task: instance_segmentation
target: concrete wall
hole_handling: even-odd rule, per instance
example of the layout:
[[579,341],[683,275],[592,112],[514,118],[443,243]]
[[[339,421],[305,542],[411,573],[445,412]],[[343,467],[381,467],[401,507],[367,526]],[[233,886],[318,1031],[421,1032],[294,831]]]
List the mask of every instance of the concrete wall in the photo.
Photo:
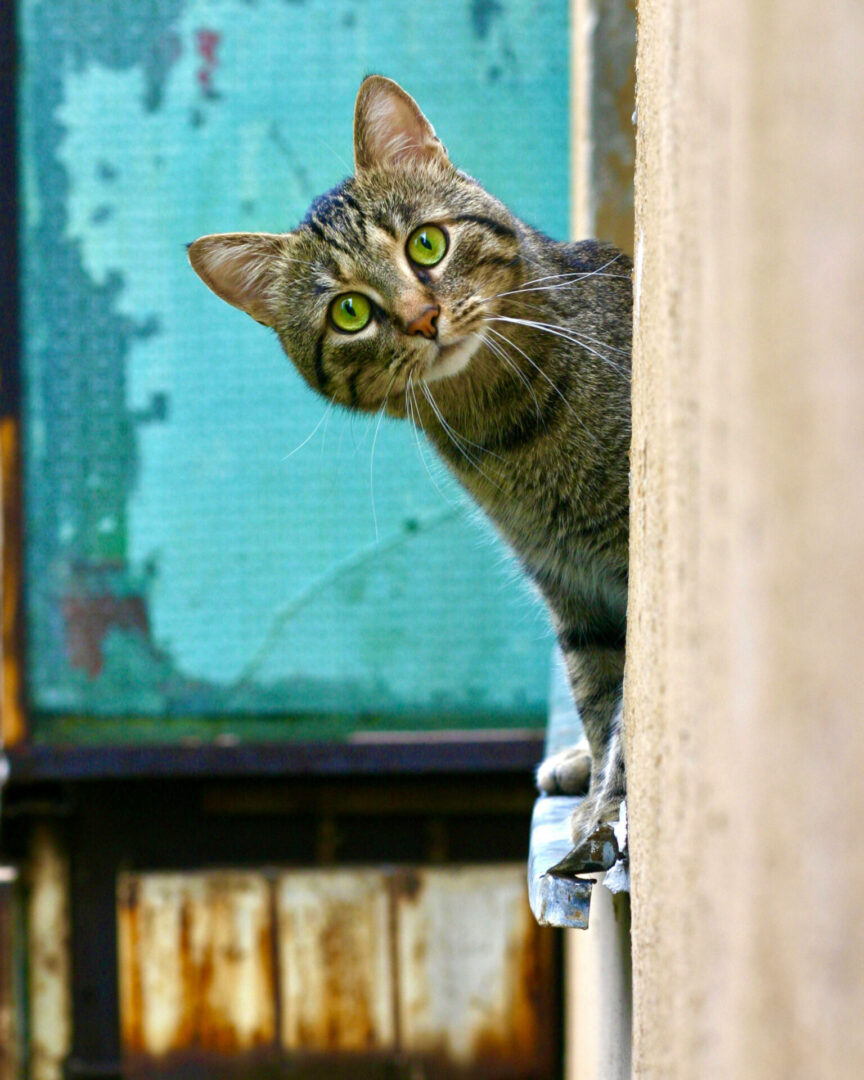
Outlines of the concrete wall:
[[633,562],[627,682],[634,961],[634,1074],[642,1080],[856,1080],[864,1075],[864,855],[860,839],[864,796],[864,196],[864,7],[856,0],[817,5],[807,0],[642,0],[639,15],[636,223],[637,293],[632,506]]

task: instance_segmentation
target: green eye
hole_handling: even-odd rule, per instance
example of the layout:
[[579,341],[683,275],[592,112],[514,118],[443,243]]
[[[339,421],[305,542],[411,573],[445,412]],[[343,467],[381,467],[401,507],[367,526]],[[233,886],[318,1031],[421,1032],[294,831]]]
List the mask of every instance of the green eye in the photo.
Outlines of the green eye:
[[363,329],[368,323],[371,317],[371,303],[363,294],[354,292],[341,295],[334,300],[330,308],[330,317],[334,325],[340,330],[347,333],[355,333]]
[[448,245],[447,234],[439,227],[432,225],[425,225],[414,231],[409,238],[406,247],[408,257],[414,263],[424,267],[433,266],[440,262],[446,253]]

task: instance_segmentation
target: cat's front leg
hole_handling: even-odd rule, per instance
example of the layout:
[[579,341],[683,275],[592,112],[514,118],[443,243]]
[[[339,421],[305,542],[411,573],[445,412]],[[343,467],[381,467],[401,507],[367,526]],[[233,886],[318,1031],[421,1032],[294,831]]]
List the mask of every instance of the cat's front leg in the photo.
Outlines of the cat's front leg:
[[[582,794],[587,784],[588,792],[571,819],[571,832],[575,847],[573,860],[568,857],[568,870],[579,872],[579,849],[592,850],[591,839],[617,818],[625,792],[625,775],[622,718],[622,696],[624,661],[624,648],[597,646],[586,646],[578,649],[565,649],[564,656],[573,696],[585,730],[585,741],[548,758],[539,768],[537,778],[541,790],[559,794]],[[593,858],[585,854],[586,869]]]

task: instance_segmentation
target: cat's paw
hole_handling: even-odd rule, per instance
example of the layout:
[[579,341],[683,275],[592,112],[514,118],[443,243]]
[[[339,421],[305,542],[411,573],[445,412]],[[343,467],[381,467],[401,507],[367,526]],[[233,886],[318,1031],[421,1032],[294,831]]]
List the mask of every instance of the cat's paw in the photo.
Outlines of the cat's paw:
[[572,839],[577,848],[589,841],[592,836],[608,827],[618,820],[621,805],[624,795],[623,791],[610,792],[601,790],[592,791],[574,811],[570,819],[570,830]]
[[590,780],[592,759],[587,740],[582,741],[545,759],[536,770],[536,781],[538,789],[546,794],[565,795],[583,795],[588,789]]
[[563,859],[548,871],[552,875],[575,876],[582,874],[601,872],[611,869],[620,857],[620,848],[614,823],[619,819],[621,799],[604,801],[601,805],[595,792],[586,797],[571,816],[570,826],[574,847]]

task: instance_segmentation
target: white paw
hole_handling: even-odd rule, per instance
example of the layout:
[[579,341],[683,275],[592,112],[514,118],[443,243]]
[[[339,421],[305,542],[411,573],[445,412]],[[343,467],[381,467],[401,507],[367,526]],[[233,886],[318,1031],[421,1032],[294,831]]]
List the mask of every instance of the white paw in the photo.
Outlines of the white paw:
[[550,756],[541,763],[536,772],[536,781],[538,789],[548,794],[580,795],[587,791],[591,773],[591,753],[586,739],[582,742]]

